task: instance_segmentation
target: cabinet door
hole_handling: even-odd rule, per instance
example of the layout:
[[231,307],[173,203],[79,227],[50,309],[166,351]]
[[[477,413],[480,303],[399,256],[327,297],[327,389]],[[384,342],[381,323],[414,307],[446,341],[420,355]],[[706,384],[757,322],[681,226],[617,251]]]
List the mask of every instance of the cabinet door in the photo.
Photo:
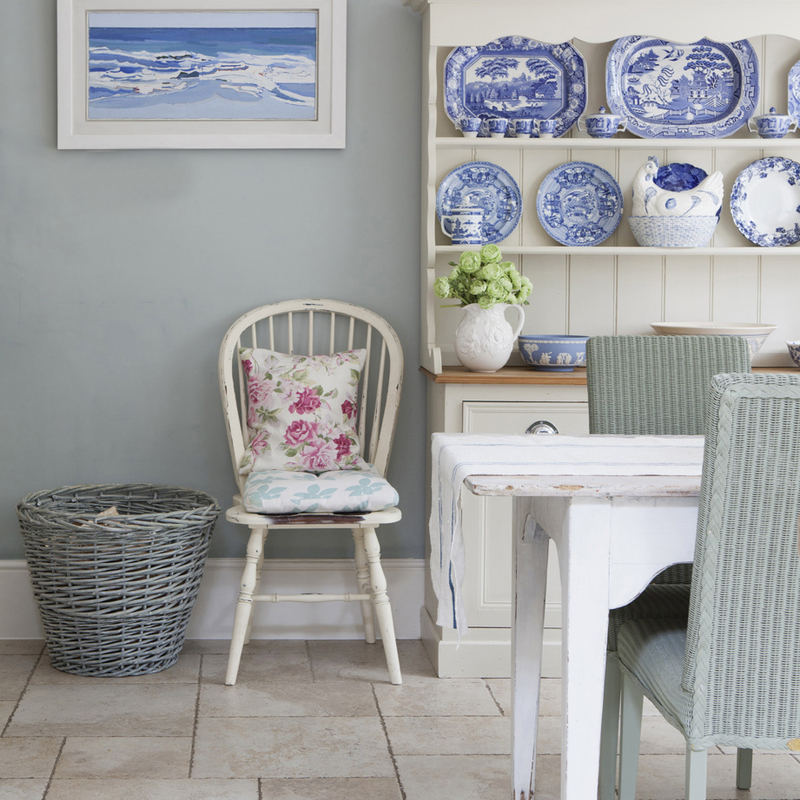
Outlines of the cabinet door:
[[[480,498],[463,488],[462,493],[462,526],[466,552],[466,569],[463,594],[467,621],[471,627],[510,627],[511,621],[512,500],[508,498]],[[464,433],[521,434],[535,421],[546,420],[553,424],[561,434],[588,434],[588,403],[548,402],[463,402],[462,407]],[[551,543],[546,601],[545,628],[560,628],[560,584],[555,546]]]

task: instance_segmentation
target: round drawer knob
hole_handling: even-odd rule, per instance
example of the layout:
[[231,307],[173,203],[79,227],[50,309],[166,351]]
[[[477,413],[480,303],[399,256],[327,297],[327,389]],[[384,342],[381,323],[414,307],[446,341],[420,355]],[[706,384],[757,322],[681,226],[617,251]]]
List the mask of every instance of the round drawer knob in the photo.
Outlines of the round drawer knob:
[[544,420],[538,420],[530,425],[526,430],[526,434],[542,434],[549,435],[558,434],[558,429],[551,422]]

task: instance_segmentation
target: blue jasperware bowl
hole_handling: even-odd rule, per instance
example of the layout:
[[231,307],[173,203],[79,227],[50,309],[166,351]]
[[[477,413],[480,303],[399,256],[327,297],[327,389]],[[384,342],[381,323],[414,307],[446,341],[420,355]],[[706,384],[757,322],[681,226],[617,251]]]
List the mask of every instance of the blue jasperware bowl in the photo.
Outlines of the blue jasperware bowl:
[[571,371],[577,366],[586,367],[586,342],[589,336],[567,335],[520,335],[518,339],[519,351],[525,363],[538,370],[547,371]]

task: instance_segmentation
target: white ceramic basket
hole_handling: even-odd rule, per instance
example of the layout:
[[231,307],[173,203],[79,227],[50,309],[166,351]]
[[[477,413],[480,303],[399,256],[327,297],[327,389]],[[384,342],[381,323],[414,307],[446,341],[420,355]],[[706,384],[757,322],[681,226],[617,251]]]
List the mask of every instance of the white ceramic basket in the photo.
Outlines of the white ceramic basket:
[[702,247],[707,245],[712,237],[719,218],[715,216],[679,217],[675,216],[630,216],[629,221],[632,232],[639,245],[649,247]]

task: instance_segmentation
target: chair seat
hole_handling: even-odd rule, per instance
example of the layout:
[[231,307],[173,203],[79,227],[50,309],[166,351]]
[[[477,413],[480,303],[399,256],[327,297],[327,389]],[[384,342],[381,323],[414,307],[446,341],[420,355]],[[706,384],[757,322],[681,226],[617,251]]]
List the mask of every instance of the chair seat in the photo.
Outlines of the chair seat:
[[608,652],[615,652],[618,648],[618,634],[623,624],[629,621],[649,618],[660,619],[682,619],[685,625],[688,618],[690,591],[690,585],[665,583],[661,584],[652,583],[634,600],[629,605],[610,610],[607,646]]
[[318,474],[306,472],[274,470],[250,473],[246,481],[242,497],[244,507],[248,512],[268,514],[339,513],[359,513],[380,511],[396,506],[399,501],[398,493],[391,484],[382,477],[374,467],[370,466],[368,470],[337,470]]
[[686,736],[691,712],[691,695],[681,686],[687,633],[686,618],[678,619],[642,619],[625,623],[618,632],[617,651],[621,667],[639,682],[644,694],[654,702],[666,719]]

